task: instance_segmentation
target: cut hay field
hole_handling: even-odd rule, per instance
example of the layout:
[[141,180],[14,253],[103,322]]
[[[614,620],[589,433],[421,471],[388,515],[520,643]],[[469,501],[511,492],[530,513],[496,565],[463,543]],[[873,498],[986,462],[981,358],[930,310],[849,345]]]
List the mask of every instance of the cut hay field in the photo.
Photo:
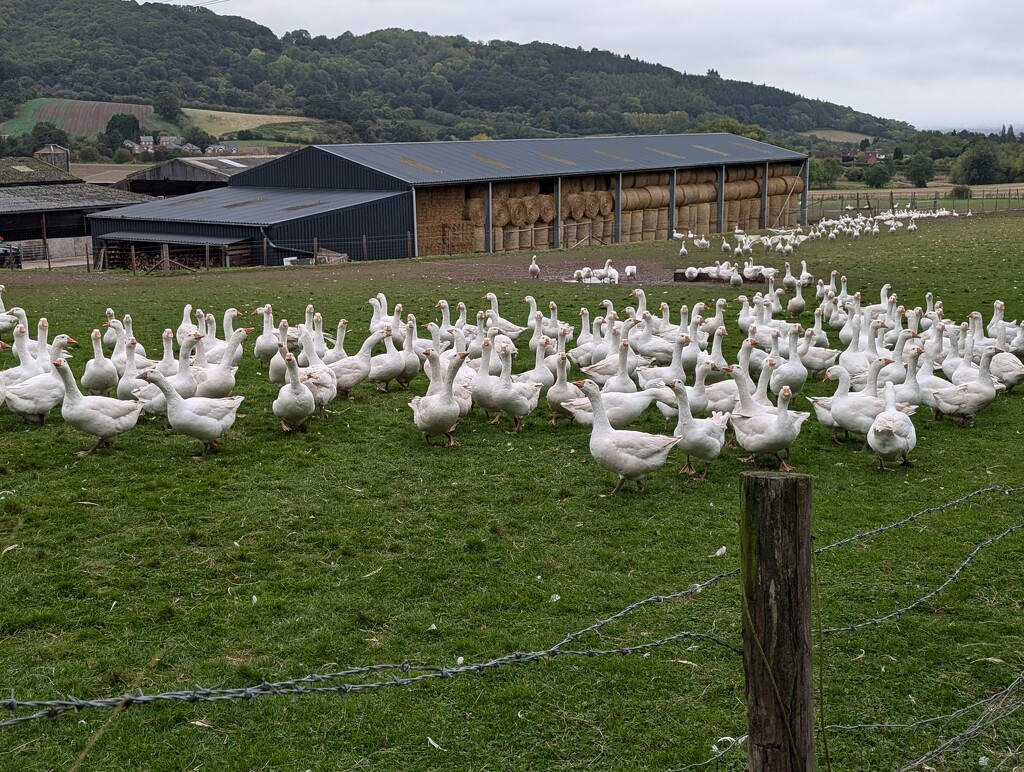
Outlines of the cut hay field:
[[828,129],[814,129],[797,133],[804,136],[813,136],[832,141],[839,142],[858,143],[865,139],[871,140],[873,136],[862,133],[842,130]]
[[[90,439],[53,418],[41,429],[0,410],[0,695],[26,701],[248,687],[364,666],[410,665],[304,683],[339,691],[216,702],[163,701],[115,710],[92,708],[0,729],[0,768],[439,769],[677,769],[707,761],[745,731],[743,668],[731,647],[741,646],[737,530],[741,452],[727,449],[703,482],[679,474],[682,456],[648,478],[646,490],[603,499],[615,480],[591,461],[586,427],[548,424],[546,407],[529,417],[518,437],[472,413],[456,432],[457,448],[425,447],[406,404],[426,383],[382,394],[364,383],[305,434],[284,435],[269,408],[276,392],[248,350],[237,373],[244,412],[213,458],[192,461],[200,444],[145,420],[108,450],[77,458]],[[1001,695],[1024,670],[1022,533],[1024,497],[1020,450],[1024,405],[1020,390],[998,398],[967,430],[918,412],[914,467],[882,471],[856,440],[838,446],[812,416],[792,449],[792,462],[813,479],[815,547],[916,517],[817,555],[814,565],[814,626],[819,629],[868,624],[854,631],[814,636],[819,768],[838,770],[895,770],[922,758],[932,769],[1015,768],[1024,739],[1021,687]],[[556,303],[563,320],[608,298],[620,309],[634,302],[629,287],[526,280],[529,254],[138,277],[122,274],[0,272],[4,300],[85,343],[108,307],[133,316],[136,333],[153,354],[163,328],[177,326],[186,302],[220,315],[231,305],[248,313],[265,302],[295,324],[312,302],[332,330],[342,316],[350,320],[346,349],[354,353],[369,327],[369,298],[381,291],[422,322],[437,318],[436,300],[463,301],[474,311],[493,290],[508,317],[525,317],[524,294]],[[1024,222],[1017,214],[919,222],[918,232],[835,242],[806,242],[794,256],[819,277],[839,269],[873,303],[887,281],[906,305],[923,305],[930,290],[955,321],[1004,299],[1009,319],[1024,316],[1019,258]],[[645,275],[680,267],[677,241],[539,254],[538,262],[636,264],[650,304],[691,305],[737,294],[723,285],[645,283]],[[709,768],[745,769],[742,745]],[[729,304],[727,355],[733,359],[741,339]],[[402,684],[432,667],[446,668],[446,677]],[[651,412],[637,428],[663,433],[661,415]],[[71,363],[79,377],[91,350],[80,344]],[[517,652],[529,654],[519,666],[494,661]],[[810,394],[831,393],[828,384],[813,383]],[[617,617],[567,642],[567,635]],[[532,366],[524,345],[517,370]],[[34,713],[0,710],[0,720]]]
[[[104,131],[111,116],[118,113],[128,113],[136,116],[142,128],[147,131],[159,130],[164,133],[180,133],[182,127],[166,121],[154,114],[151,105],[49,98],[39,98],[25,103],[14,118],[0,125],[0,130],[17,136],[29,133],[36,122],[48,121],[75,137],[85,137]],[[321,121],[300,116],[241,113],[190,108],[183,108],[182,112],[186,117],[185,125],[195,125],[215,137],[234,134],[243,129],[262,129],[270,133],[276,131],[294,131],[313,133]]]

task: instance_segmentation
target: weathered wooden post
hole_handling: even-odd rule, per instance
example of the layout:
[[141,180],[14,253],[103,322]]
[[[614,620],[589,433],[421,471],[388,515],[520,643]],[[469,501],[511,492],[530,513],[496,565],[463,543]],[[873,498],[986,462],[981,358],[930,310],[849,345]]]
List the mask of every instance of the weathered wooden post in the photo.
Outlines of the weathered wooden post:
[[206,271],[209,271],[211,266],[210,261],[210,246],[209,242],[204,243],[205,261],[205,265]]
[[815,768],[813,717],[813,688],[811,618],[811,560],[812,480],[811,476],[765,472],[741,473],[740,484],[741,521],[740,545],[743,621],[743,640],[748,732],[747,751],[750,772],[812,772]]
[[163,273],[166,277],[170,275],[170,262],[169,245],[165,243],[161,245],[162,267]]
[[267,267],[268,263],[268,256],[269,242],[268,238],[264,237],[263,241],[262,252],[262,265]]
[[135,246],[133,243],[130,247],[130,253],[131,267],[133,275],[137,275],[137,267]]

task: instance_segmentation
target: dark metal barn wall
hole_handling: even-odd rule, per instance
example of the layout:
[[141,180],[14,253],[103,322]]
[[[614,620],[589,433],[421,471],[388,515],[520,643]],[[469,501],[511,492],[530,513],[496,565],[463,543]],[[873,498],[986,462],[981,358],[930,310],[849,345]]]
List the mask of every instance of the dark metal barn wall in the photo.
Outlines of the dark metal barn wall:
[[233,186],[344,189],[361,190],[408,190],[408,184],[391,176],[383,174],[321,150],[314,146],[290,154],[281,159],[235,175],[229,183]]
[[413,224],[411,194],[384,199],[367,205],[338,210],[321,216],[289,221],[275,225],[269,232],[281,256],[287,255],[290,247],[297,253],[311,252],[315,238],[318,249],[347,254],[351,260],[368,260],[410,257],[414,256],[412,240]]
[[116,232],[145,234],[154,232],[194,237],[200,240],[203,236],[214,238],[262,238],[259,226],[252,225],[216,224],[179,221],[152,221],[123,218],[114,218],[90,217],[91,233],[94,245],[107,234]]

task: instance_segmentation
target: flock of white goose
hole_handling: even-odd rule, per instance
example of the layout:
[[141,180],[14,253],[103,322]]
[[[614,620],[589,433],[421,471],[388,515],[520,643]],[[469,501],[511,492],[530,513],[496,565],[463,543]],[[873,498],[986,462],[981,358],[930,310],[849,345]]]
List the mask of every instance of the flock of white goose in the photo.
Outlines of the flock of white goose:
[[[675,319],[667,303],[650,310],[642,287],[629,292],[636,305],[619,310],[607,299],[596,312],[581,307],[576,327],[559,319],[557,304],[549,302],[545,314],[531,295],[522,325],[502,314],[495,293],[485,294],[486,306],[471,318],[467,303],[437,302],[439,321],[423,325],[430,333],[422,338],[415,318],[381,294],[368,300],[373,309],[369,329],[355,353],[345,352],[348,322],[340,319],[333,337],[325,334],[322,315],[308,305],[304,324],[275,323],[272,305],[255,309],[263,328],[233,327],[241,312],[233,308],[223,313],[220,338],[214,315],[185,305],[178,327],[162,332],[162,357],[150,357],[134,336],[130,314],[120,319],[108,308],[103,326],[90,332],[92,354],[77,382],[68,365],[65,349],[76,341],[62,333],[50,340],[47,319],[38,319],[33,340],[27,312],[21,307],[4,308],[0,284],[0,335],[11,333],[16,364],[0,371],[0,401],[27,422],[40,424],[58,406],[66,423],[96,438],[83,455],[106,446],[134,426],[142,413],[164,416],[171,429],[201,440],[205,457],[232,425],[244,396],[233,395],[237,367],[245,348],[280,389],[271,406],[285,432],[305,430],[307,420],[366,380],[385,391],[392,381],[406,388],[423,371],[429,381],[425,393],[410,399],[413,423],[428,445],[436,437],[453,446],[458,426],[474,405],[494,424],[507,415],[514,434],[544,401],[551,426],[568,419],[591,427],[590,451],[597,464],[616,475],[615,494],[630,480],[642,491],[644,477],[663,466],[674,447],[687,457],[684,471],[693,474],[695,458],[707,466],[725,449],[727,429],[749,457],[775,456],[782,470],[792,469],[787,456],[810,413],[793,410],[793,401],[813,376],[838,383],[831,397],[808,397],[818,421],[833,431],[861,435],[880,461],[908,461],[917,439],[910,415],[921,405],[964,424],[1024,378],[1024,323],[1004,321],[1004,304],[997,300],[987,325],[977,310],[959,323],[945,317],[941,303],[927,294],[924,307],[905,308],[887,283],[874,304],[847,290],[846,280],[833,271],[827,284],[804,271],[794,277],[787,267],[778,290],[769,271],[766,292],[737,297],[738,315],[726,323],[727,299],[681,307]],[[656,434],[627,428],[653,406],[675,425],[671,434]],[[725,359],[722,343],[733,325],[744,335],[735,362]],[[815,293],[814,324],[805,328],[792,319],[806,311],[792,302]],[[533,366],[513,375],[514,355]],[[784,307],[781,296],[794,295]]]

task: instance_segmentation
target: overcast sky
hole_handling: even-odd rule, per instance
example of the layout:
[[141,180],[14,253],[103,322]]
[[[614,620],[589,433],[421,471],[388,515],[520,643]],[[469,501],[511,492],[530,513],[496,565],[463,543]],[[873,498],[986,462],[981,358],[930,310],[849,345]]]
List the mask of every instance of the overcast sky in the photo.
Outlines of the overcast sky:
[[486,0],[329,0],[206,0],[214,13],[245,17],[271,28],[278,36],[297,28],[328,37],[395,27],[443,35],[462,35],[473,41],[506,40],[522,43],[537,41],[587,49],[597,48],[701,75],[713,67],[725,78],[762,83],[879,116],[906,121],[920,128],[996,128],[1009,123],[1018,132],[1024,130],[1024,3],[1008,0],[980,5],[960,0],[861,0],[852,4],[817,0],[732,0],[696,3],[677,0],[517,0],[499,3]]

